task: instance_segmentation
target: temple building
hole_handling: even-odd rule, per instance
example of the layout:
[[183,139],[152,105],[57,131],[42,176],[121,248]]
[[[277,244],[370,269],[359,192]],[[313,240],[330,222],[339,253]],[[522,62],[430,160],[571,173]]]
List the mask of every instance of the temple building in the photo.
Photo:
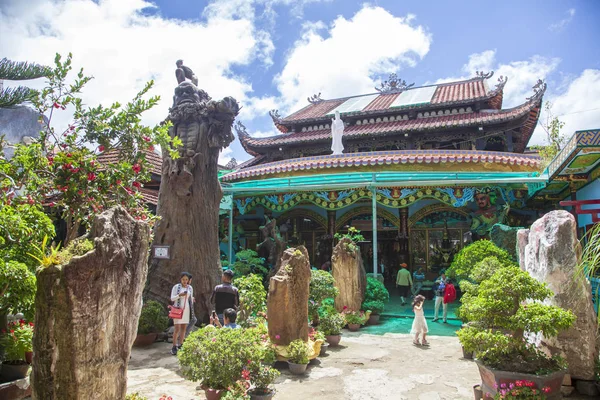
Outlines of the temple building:
[[[469,241],[487,237],[492,226],[499,221],[514,226],[527,226],[539,216],[528,201],[548,183],[540,173],[540,158],[525,151],[539,116],[546,84],[540,81],[533,87],[532,95],[514,108],[502,108],[503,91],[508,78],[478,72],[473,79],[417,87],[399,79],[393,74],[372,93],[336,99],[323,99],[320,94],[310,97],[305,107],[283,118],[274,109],[270,114],[280,134],[271,137],[253,138],[239,120],[235,126],[241,145],[253,157],[221,177],[224,193],[231,196],[229,217],[223,218],[221,226],[222,248],[225,258],[240,248],[254,248],[264,240],[259,228],[274,217],[284,238],[290,245],[302,244],[307,247],[312,265],[318,268],[330,259],[334,235],[356,226],[365,238],[360,244],[367,271],[389,274],[403,261],[412,269],[423,268],[431,275],[448,266],[454,254]],[[336,134],[341,140],[336,146]],[[334,147],[342,145],[343,152]]]

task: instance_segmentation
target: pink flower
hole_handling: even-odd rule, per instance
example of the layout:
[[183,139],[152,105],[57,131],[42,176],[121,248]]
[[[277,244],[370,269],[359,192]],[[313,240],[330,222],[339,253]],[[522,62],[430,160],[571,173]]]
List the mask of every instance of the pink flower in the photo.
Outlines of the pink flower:
[[151,140],[149,137],[145,136],[143,138],[144,141],[148,142],[152,141]]
[[105,148],[105,146],[101,145],[98,147],[98,151],[100,152],[104,152]]
[[137,163],[132,166],[132,170],[137,174],[141,171],[141,166]]
[[276,335],[275,337],[277,341],[278,340],[280,339],[280,335]]
[[135,187],[138,188],[142,187],[141,186],[141,184],[139,182],[135,181],[131,184]]
[[87,177],[88,177],[88,181],[92,181],[96,179],[96,175],[94,173],[90,172]]
[[216,342],[216,338],[212,338],[212,342]]

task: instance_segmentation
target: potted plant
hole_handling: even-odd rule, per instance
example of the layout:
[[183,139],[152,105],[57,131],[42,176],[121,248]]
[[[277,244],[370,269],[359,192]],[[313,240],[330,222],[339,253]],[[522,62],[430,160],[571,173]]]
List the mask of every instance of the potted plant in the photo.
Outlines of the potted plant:
[[145,302],[142,308],[138,324],[138,329],[136,338],[133,345],[139,347],[151,345],[156,340],[158,332],[163,332],[168,326],[168,318],[163,307],[156,301],[152,300]]
[[346,322],[350,331],[358,331],[361,325],[363,325],[367,322],[368,318],[363,311],[344,311],[343,314]]
[[519,381],[531,381],[538,391],[547,388],[545,395],[550,400],[560,398],[560,390],[565,370],[564,362],[558,357],[549,357],[526,340],[524,332],[539,332],[546,338],[554,337],[561,331],[571,326],[575,318],[573,313],[559,307],[543,304],[543,301],[552,295],[551,290],[533,278],[526,272],[515,266],[510,266],[499,269],[479,284],[475,293],[467,292],[462,300],[461,313],[471,322],[457,332],[460,341],[466,351],[474,351],[482,380],[482,389],[486,395],[496,395],[501,384],[515,383]]
[[288,365],[291,373],[296,375],[300,375],[305,373],[307,366],[309,362],[309,349],[307,343],[300,339],[296,339],[290,343],[287,347]]
[[341,339],[341,331],[346,323],[346,321],[343,315],[334,310],[321,316],[319,328],[325,336],[327,342],[332,346],[337,346]]
[[321,344],[319,356],[324,356],[326,353],[329,346],[329,345],[325,340],[325,336],[323,332],[314,328],[309,328],[309,339],[314,342],[320,341],[322,342]]
[[313,326],[318,326],[319,322],[319,313],[318,311],[325,299],[334,299],[339,293],[339,289],[334,286],[334,278],[330,272],[319,270],[311,270],[311,277],[309,289],[309,316]]
[[8,331],[4,332],[0,340],[0,347],[4,349],[4,359],[2,369],[2,375],[6,381],[10,381],[25,378],[30,364],[26,360],[26,353],[32,352],[33,327],[33,323],[27,323],[23,320],[8,323]]
[[270,386],[280,374],[280,372],[271,366],[266,366],[259,362],[253,362],[249,369],[249,380],[254,387],[247,392],[252,400],[270,400],[274,395],[275,391]]
[[367,277],[367,283],[365,293],[365,298],[361,308],[364,310],[370,310],[371,312],[368,322],[371,325],[379,323],[380,314],[383,312],[385,305],[389,300],[389,293],[382,282],[377,279],[371,277]]

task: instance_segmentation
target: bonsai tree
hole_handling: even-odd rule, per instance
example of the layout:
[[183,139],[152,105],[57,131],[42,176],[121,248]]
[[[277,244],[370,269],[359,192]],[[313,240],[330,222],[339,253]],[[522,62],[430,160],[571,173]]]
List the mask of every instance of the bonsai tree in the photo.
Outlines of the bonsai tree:
[[[257,252],[251,249],[245,249],[235,253],[235,261],[230,268],[235,272],[236,276],[242,276],[250,274],[260,274],[263,278],[269,273],[269,269],[265,265],[265,259],[258,256]],[[222,263],[223,266],[229,266],[228,261]]]
[[385,305],[385,303],[389,302],[389,292],[385,287],[383,283],[376,279],[371,277],[367,277],[367,282],[365,294],[365,298],[361,308],[366,311],[369,310],[374,314],[377,315],[382,313]]
[[455,279],[459,282],[464,279],[468,279],[473,268],[484,259],[490,257],[496,257],[499,262],[504,265],[514,264],[508,252],[496,246],[493,242],[486,240],[479,240],[460,250],[458,254],[454,258],[446,273],[450,277]]
[[163,332],[168,328],[168,318],[164,309],[160,303],[151,300],[144,303],[138,323],[138,334],[146,334]]
[[251,274],[235,278],[234,283],[238,289],[240,298],[240,306],[237,321],[241,326],[246,327],[252,322],[251,320],[259,314],[266,312],[266,305],[267,293],[263,285],[261,276],[256,274],[251,273]]
[[309,289],[309,316],[312,322],[313,326],[317,326],[319,323],[319,315],[318,311],[322,303],[326,299],[334,299],[339,293],[339,289],[334,286],[334,278],[330,272],[319,270],[311,270],[311,277]]
[[547,338],[556,336],[559,332],[570,327],[575,319],[573,313],[558,307],[541,303],[553,294],[544,284],[537,281],[526,272],[515,266],[509,266],[498,270],[480,283],[476,294],[464,297],[460,313],[472,323],[457,332],[460,341],[466,351],[474,351],[481,362],[485,365],[495,369],[534,374],[560,370],[563,366],[559,359],[548,357],[525,339],[526,332],[541,333]]

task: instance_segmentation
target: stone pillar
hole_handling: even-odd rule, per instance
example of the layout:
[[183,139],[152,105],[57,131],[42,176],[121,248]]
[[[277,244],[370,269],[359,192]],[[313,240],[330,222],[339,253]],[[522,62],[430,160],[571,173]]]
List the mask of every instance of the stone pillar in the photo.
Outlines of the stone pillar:
[[345,306],[354,311],[359,311],[364,300],[366,287],[366,275],[359,247],[350,238],[342,238],[333,250],[332,261],[332,274],[335,280],[335,286],[339,289],[340,293],[335,299],[335,306],[337,310],[341,312]]
[[308,307],[309,287],[311,275],[308,253],[304,246],[286,249],[281,259],[281,266],[276,274],[270,280],[268,297],[267,301],[268,327],[269,336],[272,342],[277,345],[287,346],[291,342],[297,339],[308,340]]
[[137,333],[137,326],[142,304],[142,292],[146,279],[150,229],[147,224],[133,219],[122,207],[115,207],[97,216],[87,237],[94,242],[94,249],[82,256],[73,257],[67,264],[40,269],[37,278],[33,369],[32,375],[33,399],[44,400],[54,400],[125,399],[127,384],[126,373],[132,345]]
[[327,234],[332,236],[333,237],[335,235],[336,231],[335,227],[336,225],[336,211],[334,210],[328,210],[327,213]]
[[539,281],[546,283],[555,294],[550,300],[552,304],[572,311],[577,317],[573,326],[568,330],[563,332],[555,339],[541,338],[540,342],[553,354],[559,354],[567,360],[569,366],[568,373],[575,379],[594,380],[594,364],[598,357],[598,351],[596,343],[597,321],[592,301],[590,282],[582,278],[581,272],[577,270],[578,259],[580,252],[574,217],[567,211],[561,210],[548,213],[533,223],[528,233],[524,230],[519,231],[518,237],[521,268]]

